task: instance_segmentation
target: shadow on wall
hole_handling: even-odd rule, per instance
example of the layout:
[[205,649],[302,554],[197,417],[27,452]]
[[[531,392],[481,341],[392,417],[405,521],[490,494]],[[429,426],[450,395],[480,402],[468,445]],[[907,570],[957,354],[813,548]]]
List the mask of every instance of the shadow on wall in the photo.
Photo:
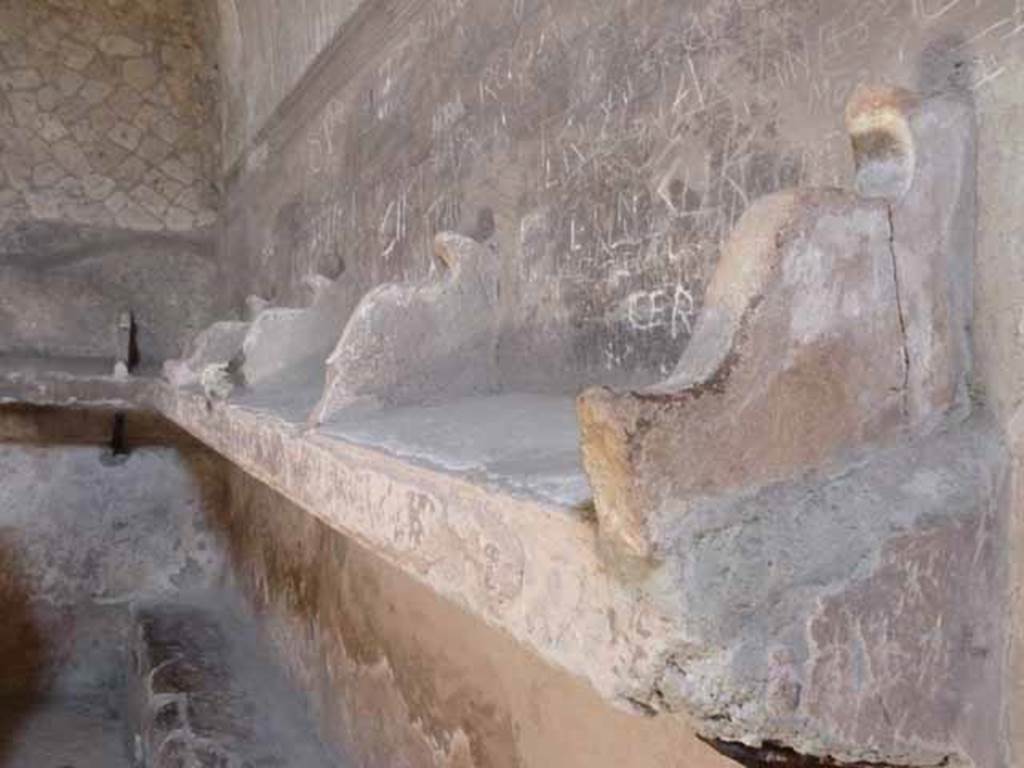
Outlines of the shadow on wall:
[[0,764],[4,763],[8,754],[16,744],[19,729],[44,694],[47,670],[50,665],[47,650],[47,637],[34,613],[30,597],[30,586],[26,583],[24,572],[16,549],[0,528],[0,647]]

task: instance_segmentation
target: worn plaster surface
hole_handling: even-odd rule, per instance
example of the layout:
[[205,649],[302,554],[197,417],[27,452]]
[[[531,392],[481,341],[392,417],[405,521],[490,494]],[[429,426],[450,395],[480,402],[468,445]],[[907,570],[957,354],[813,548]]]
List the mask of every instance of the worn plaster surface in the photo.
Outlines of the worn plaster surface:
[[388,453],[443,470],[472,478],[478,482],[577,509],[588,506],[592,496],[580,459],[578,431],[572,398],[554,395],[535,395],[519,393],[467,398],[425,407],[399,407],[382,410],[347,409],[320,427],[320,434],[379,449]]
[[238,161],[259,131],[296,86],[319,55],[331,42],[341,26],[359,7],[361,0],[297,0],[286,7],[272,0],[211,0],[204,9],[204,18],[211,26],[207,33],[213,39],[208,42],[219,51],[222,93],[219,105],[225,171]]
[[[341,275],[365,291],[383,282],[425,279],[431,269],[430,242],[437,231],[452,230],[494,243],[503,265],[501,371],[508,387],[572,390],[582,383],[645,383],[671,372],[693,329],[707,280],[729,233],[752,200],[790,185],[850,185],[853,173],[842,108],[857,82],[885,81],[928,93],[955,81],[975,95],[982,124],[1008,103],[999,86],[1019,58],[1018,9],[1012,0],[975,3],[879,2],[857,9],[845,2],[719,1],[683,4],[652,0],[595,5],[583,2],[391,2],[360,7],[277,111],[254,133],[227,184],[225,258],[240,271],[236,302],[253,292],[293,304],[307,274]],[[294,30],[268,31],[257,20],[239,21],[238,39],[248,50],[264,39],[283,45]],[[996,160],[982,148],[982,182]]]
[[[114,695],[124,668],[117,637],[126,630],[126,608],[136,597],[208,585],[217,564],[216,548],[197,514],[201,495],[189,469],[171,450],[140,450],[125,461],[113,461],[108,450],[91,446],[52,447],[0,444],[0,470],[2,474],[0,535],[4,553],[4,594],[22,608],[11,613],[2,635],[10,653],[5,654],[4,692],[25,694]],[[32,663],[18,663],[19,654],[27,654]]]
[[[677,766],[717,768],[733,764],[694,738],[691,726],[682,717],[642,718],[611,707],[579,680],[549,666],[509,636],[480,622],[478,616],[438,597],[436,591],[390,565],[238,469],[228,469],[226,503],[211,510],[212,525],[224,537],[238,584],[250,595],[293,676],[309,691],[324,737],[346,746],[356,765],[521,766]],[[569,568],[550,578],[572,579]]]
[[[690,4],[645,0],[610,3],[386,0],[361,6],[305,2],[297,20],[285,21],[268,2],[217,2],[228,189],[217,253],[237,317],[250,294],[266,298],[285,329],[266,356],[289,364],[266,378],[276,385],[216,397],[94,375],[81,382],[66,367],[3,377],[3,396],[48,403],[93,400],[110,405],[155,406],[291,500],[414,578],[392,592],[407,598],[425,586],[587,682],[606,699],[645,712],[687,711],[703,734],[759,751],[766,740],[836,759],[915,765],[1014,765],[1010,744],[1021,718],[996,681],[1021,682],[990,665],[1020,654],[989,610],[1009,594],[1003,569],[1015,574],[1017,529],[990,512],[996,499],[1017,523],[1019,479],[1004,477],[998,431],[1018,456],[1021,273],[1016,263],[1022,9],[1013,0],[880,0],[868,3],[719,0]],[[930,226],[918,233],[935,251],[977,248],[974,326],[978,366],[968,379],[962,338],[906,377],[933,376],[941,404],[970,397],[977,413],[993,412],[997,428],[973,421],[890,458],[900,477],[860,454],[839,475],[823,474],[714,499],[700,498],[657,521],[669,565],[653,574],[620,569],[583,509],[570,509],[509,443],[482,436],[476,462],[428,411],[344,415],[334,434],[303,434],[336,336],[358,298],[382,282],[419,286],[432,278],[431,241],[437,231],[455,231],[491,249],[500,265],[498,383],[503,389],[572,393],[586,383],[641,387],[668,376],[694,334],[706,287],[734,227],[762,194],[795,184],[852,186],[857,179],[841,112],[856,83],[886,81],[926,95],[953,90],[966,96],[978,124],[978,231]],[[76,222],[71,228],[18,226],[7,261],[16,291],[33,283],[16,270],[58,268],[53,284],[78,299],[100,283],[113,311],[122,304],[104,267],[81,282],[64,281],[69,252],[107,251],[111,234]],[[464,727],[446,721],[406,752],[430,762],[492,762],[508,751],[508,732],[498,716]],[[351,680],[366,679],[345,653],[320,650],[361,620],[355,608],[313,643],[289,607],[270,620],[297,675],[344,667]],[[906,304],[908,348],[924,350],[935,340],[907,321],[928,314],[938,326],[965,312],[969,278],[953,268],[944,301]],[[153,362],[177,354],[180,323],[231,315],[202,308],[149,321]],[[348,690],[379,694],[391,722],[416,721],[430,696],[408,705],[410,685],[382,686],[380,679]],[[51,354],[96,349],[96,334],[66,323],[53,332],[17,331]],[[604,739],[583,727],[580,742],[621,757],[645,737],[659,751],[665,743],[632,721]],[[251,593],[269,604],[293,604],[262,575],[278,562],[249,541]],[[928,172],[928,160],[896,142],[898,162],[861,188],[888,195],[908,168]],[[373,605],[375,646],[412,631]],[[308,322],[325,280],[338,290],[326,324]],[[547,708],[526,757],[550,760]],[[934,297],[934,273],[911,271],[898,278]],[[42,90],[16,79],[2,50],[10,96],[26,89],[38,105]],[[103,6],[68,1],[34,6],[80,16]],[[161,293],[136,280],[127,292],[158,308]],[[942,187],[952,203],[976,181],[962,174]],[[371,585],[396,575],[367,560],[358,569]],[[511,697],[493,704],[522,729],[527,720]],[[554,412],[538,402],[537,413],[553,415],[551,446],[569,445]],[[444,418],[473,418],[480,404],[454,403]],[[174,258],[165,273],[175,279],[203,272]],[[458,708],[430,681],[442,720]],[[324,722],[348,722],[334,686],[322,698],[343,713]],[[60,181],[48,197],[76,196],[78,186]],[[608,710],[571,699],[600,724]],[[360,748],[373,756],[384,738],[366,734]],[[333,663],[295,661],[298,646]],[[288,585],[311,577],[298,567],[279,579]],[[397,680],[394,644],[382,679]],[[683,458],[702,456],[707,444],[695,439]],[[59,38],[52,62],[76,50]],[[414,631],[409,648],[438,647]],[[889,233],[909,230],[894,208]],[[531,409],[512,395],[506,415]],[[15,211],[25,211],[27,191],[16,188]],[[203,280],[183,284],[204,302]],[[475,680],[491,672],[484,664],[466,674]]]
[[887,211],[882,204],[863,204],[850,194],[815,190],[778,194],[756,202],[739,223],[713,282],[693,341],[672,378],[650,390],[619,395],[607,389],[588,390],[578,398],[584,460],[593,485],[602,534],[628,556],[657,557],[657,540],[650,529],[659,515],[685,515],[686,500],[781,479],[822,462],[865,441],[876,440],[900,421],[906,365]]
[[158,367],[164,360],[180,356],[188,342],[225,310],[214,289],[219,272],[209,240],[202,237],[139,236],[120,233],[83,245],[75,244],[50,253],[42,246],[0,256],[0,355],[10,356],[37,356],[107,360],[111,368],[117,351],[117,326],[120,315],[129,311],[134,319],[134,344],[139,364],[147,368]]
[[140,448],[130,457],[114,457],[109,448],[97,447],[110,437],[110,420],[82,414],[76,419],[35,410],[3,410],[0,419],[0,506],[0,605],[4,619],[0,632],[0,765],[9,766],[73,765],[94,768],[132,765],[124,695],[127,650],[131,631],[129,604],[144,595],[153,596],[211,585],[222,561],[213,537],[199,516],[202,482],[172,449]]
[[[534,494],[509,492],[508,486],[487,489],[468,477],[454,476],[327,435],[309,434],[269,412],[232,404],[216,404],[212,410],[201,393],[160,388],[155,393],[155,406],[213,449],[324,521],[490,623],[501,627],[559,666],[582,671],[598,691],[613,699],[631,696],[636,686],[644,687],[658,661],[657,652],[634,653],[637,642],[646,643],[647,627],[672,623],[636,586],[623,583],[600,562],[594,526],[577,513]],[[649,636],[656,647],[668,639],[659,632]],[[609,610],[619,618],[609,621]]]
[[[132,764],[124,739],[123,722],[102,706],[64,703],[38,708],[22,721],[24,703],[6,704],[0,701],[0,716],[6,720],[5,726],[0,726],[0,763],[7,768],[36,768],[43,765],[73,765],[82,768],[129,768]],[[3,732],[9,723],[16,723],[16,730],[9,736]]]
[[[423,586],[515,639],[550,663],[579,677],[616,706],[691,728],[722,743],[779,743],[799,751],[844,760],[916,765],[1000,764],[1004,742],[999,731],[1002,670],[1004,567],[997,543],[1005,537],[999,512],[1007,478],[997,436],[985,421],[953,422],[931,436],[863,454],[846,466],[757,491],[697,500],[686,515],[665,518],[656,538],[666,543],[665,566],[642,575],[621,570],[600,546],[595,523],[585,511],[560,504],[527,474],[517,477],[514,431],[507,442],[482,438],[483,466],[460,465],[458,431],[447,448],[435,420],[436,447],[415,442],[430,425],[430,411],[365,415],[333,434],[316,434],[269,411],[234,402],[209,403],[200,391],[152,387],[151,402],[246,472],[266,482],[327,526],[362,544]],[[506,407],[514,422],[533,406],[544,423],[554,423],[539,402],[495,399],[465,410]],[[276,556],[277,522],[257,537]],[[449,428],[458,409],[446,406],[440,423]],[[281,652],[296,653],[289,640]]]
[[999,710],[1004,674],[999,649],[1004,647],[1004,612],[991,599],[1006,592],[1006,569],[998,551],[1006,529],[999,506],[1005,502],[1009,466],[988,425],[956,424],[942,434],[880,451],[831,476],[814,476],[725,499],[707,499],[674,525],[673,582],[679,590],[684,641],[658,690],[670,700],[677,696],[699,712],[708,729],[727,740],[749,741],[751,733],[804,753],[827,754],[852,762],[919,765],[999,765],[1004,759]]
[[0,766],[72,765],[93,768],[138,765],[180,765],[183,758],[225,765],[258,764],[314,767],[347,764],[320,744],[306,705],[277,665],[257,627],[230,588],[234,580],[212,512],[222,502],[223,470],[215,459],[164,421],[136,413],[125,426],[119,454],[101,445],[110,438],[112,413],[93,410],[70,411],[25,406],[0,408],[0,548],[3,562],[0,596],[4,617],[0,638]]
[[628,556],[656,559],[658,516],[685,514],[687,499],[786,478],[809,468],[840,460],[845,452],[887,438],[900,429],[925,429],[948,412],[968,408],[967,383],[972,369],[969,340],[976,217],[974,114],[965,94],[918,95],[888,87],[859,86],[845,111],[857,165],[857,194],[808,189],[762,197],[749,208],[730,237],[710,283],[694,336],[670,378],[647,390],[618,394],[607,388],[587,390],[579,398],[584,460],[595,491],[595,504],[604,537]]
[[435,237],[434,249],[440,276],[424,285],[384,284],[367,293],[353,311],[335,348],[328,359],[324,395],[311,417],[318,424],[351,406],[370,404],[397,406],[423,403],[494,391],[499,381],[497,361],[500,320],[496,307],[500,293],[500,266],[496,254],[467,237],[445,232]]
[[134,621],[132,686],[137,707],[137,761],[153,768],[172,768],[183,765],[259,766],[306,768],[346,768],[349,762],[322,745],[298,691],[289,683],[273,660],[255,627],[227,599],[213,597],[189,602],[155,602],[140,604],[133,609]]

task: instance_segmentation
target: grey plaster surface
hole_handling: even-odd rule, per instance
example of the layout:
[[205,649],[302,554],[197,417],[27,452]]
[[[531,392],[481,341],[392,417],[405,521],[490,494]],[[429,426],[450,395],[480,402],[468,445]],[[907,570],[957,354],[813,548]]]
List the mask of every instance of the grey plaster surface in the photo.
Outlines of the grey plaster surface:
[[223,120],[224,160],[227,167],[238,160],[243,150],[297,83],[322,49],[328,45],[340,27],[362,4],[362,0],[297,0],[286,7],[273,0],[213,0],[210,4],[215,7],[219,35],[218,46],[222,53],[223,81]]
[[[153,381],[144,375],[137,375],[122,379],[114,377],[111,359],[0,355],[0,403],[23,403],[39,405],[88,406],[134,409],[142,407],[149,402]],[[136,374],[146,373],[137,369]]]
[[254,411],[269,414],[283,423],[295,428],[303,427],[321,395],[323,387],[322,376],[311,376],[308,369],[301,367],[292,371],[279,374],[264,381],[256,387],[237,390],[231,399],[232,404]]
[[400,407],[383,410],[345,410],[321,426],[319,431],[324,435],[371,447],[439,469],[470,477],[474,480],[570,507],[580,506],[590,499],[589,485],[583,472],[579,451],[579,440],[573,399],[567,397],[519,393],[467,398],[437,405]]
[[50,375],[64,375],[77,378],[100,377],[109,376],[113,370],[112,359],[109,361],[101,358],[18,355],[2,355],[0,359],[0,374],[25,378]]
[[786,743],[801,753],[827,755],[841,761],[920,766],[998,765],[998,705],[1002,674],[997,648],[1002,644],[1004,612],[997,599],[1004,576],[998,552],[1003,524],[993,510],[1005,487],[1007,466],[1003,450],[985,419],[975,419],[875,450],[840,467],[728,497],[704,499],[660,533],[673,542],[671,564],[654,581],[671,584],[664,596],[678,602],[682,642],[670,657],[658,691],[669,701],[679,701],[700,720],[700,730],[730,741]]
[[223,564],[220,551],[200,517],[203,486],[194,473],[196,466],[169,449],[145,448],[115,459],[107,449],[90,445],[4,445],[0,447],[0,647],[0,764],[6,768],[114,768],[131,765],[124,696],[130,626],[128,606],[137,598],[208,587]]
[[[758,746],[768,740],[841,760],[916,765],[965,765],[993,750],[998,726],[1000,614],[1001,566],[996,547],[1001,523],[994,512],[1006,478],[1002,449],[984,419],[952,423],[924,437],[911,438],[776,485],[694,502],[688,515],[666,515],[656,537],[666,546],[663,565],[645,574],[622,574],[603,555],[590,517],[566,513],[571,497],[560,484],[581,475],[573,457],[577,440],[569,398],[511,394],[403,410],[349,411],[321,432],[281,418],[271,409],[225,401],[210,404],[199,391],[155,384],[152,405],[249,473],[491,625],[502,628],[550,662],[588,680],[606,699],[641,712],[686,713],[705,736]],[[911,717],[897,730],[888,723],[893,710]]]
[[[223,401],[210,405],[201,393],[162,386],[156,389],[154,404],[161,413],[240,467],[330,526],[348,536],[487,623],[503,629],[554,664],[588,680],[599,693],[619,704],[646,694],[653,672],[670,638],[667,634],[645,632],[644,626],[672,624],[673,619],[651,605],[635,584],[624,583],[600,561],[593,522],[565,506],[473,477],[314,430],[298,429],[269,413]],[[458,436],[449,432],[447,446],[460,445]],[[558,411],[569,415],[568,402],[556,405]],[[446,460],[466,464],[457,453]],[[508,444],[491,455],[507,455]]]
[[123,233],[109,232],[109,243],[93,243],[58,254],[38,256],[39,264],[22,265],[38,257],[35,252],[0,255],[0,353],[113,358],[116,320],[120,312],[131,311],[135,324],[135,344],[140,362],[157,366],[167,359],[181,354],[186,345],[223,310],[218,297],[218,267],[209,239],[174,235],[137,235],[127,239]]
[[[20,726],[9,751],[0,749],[0,767],[11,768],[128,768],[132,765],[125,732],[125,723],[106,707],[88,702],[56,701],[32,708]],[[6,704],[0,701],[0,718],[21,717],[20,705],[17,701]]]
[[[252,72],[238,66],[261,47],[295,62],[322,48],[320,58],[270,117],[247,129],[248,144],[226,183],[227,213],[223,257],[237,273],[236,300],[254,293],[295,305],[307,274],[339,275],[363,293],[383,283],[425,280],[431,274],[430,241],[438,231],[455,231],[494,243],[502,264],[500,369],[506,389],[568,391],[589,383],[644,386],[671,373],[690,337],[707,284],[729,232],[760,195],[798,186],[849,186],[854,174],[841,110],[858,82],[887,82],[923,92],[962,87],[976,100],[981,125],[1014,124],[1018,99],[1011,80],[1020,60],[1019,7],[1011,0],[974,3],[884,0],[866,5],[838,0],[738,0],[610,2],[527,0],[521,3],[387,0],[363,4],[326,47],[323,26],[345,16],[314,16],[268,28],[266,3],[234,4],[239,16],[232,46],[225,54],[242,74],[231,90],[252,90]],[[979,152],[982,194],[995,167],[993,146]],[[232,106],[235,124],[251,115],[244,100]],[[254,97],[263,105],[280,90],[277,82]],[[304,50],[287,53],[277,46],[296,45],[303,29]]]
[[151,768],[176,768],[181,765],[250,765],[268,768],[345,768],[350,763],[333,754],[321,743],[300,692],[278,667],[257,627],[231,600],[212,593],[188,596],[185,600],[140,604],[134,611],[137,630],[133,652],[139,660],[139,677],[133,681],[141,708],[137,734],[145,765]]
[[218,550],[200,518],[201,488],[187,461],[171,449],[143,449],[132,452],[124,461],[107,461],[109,450],[97,447],[27,448],[16,445],[0,445],[0,546],[18,549],[18,566],[34,593],[54,604],[69,605],[85,600],[125,604],[140,595],[165,593],[206,584],[220,563]]
[[324,396],[311,419],[314,424],[330,419],[334,413],[364,401],[393,406],[402,406],[495,392],[498,383],[497,356],[500,321],[496,306],[501,292],[499,262],[496,253],[470,238],[447,232],[437,234],[433,245],[440,273],[437,279],[423,284],[388,283],[367,293],[352,314],[328,362]]

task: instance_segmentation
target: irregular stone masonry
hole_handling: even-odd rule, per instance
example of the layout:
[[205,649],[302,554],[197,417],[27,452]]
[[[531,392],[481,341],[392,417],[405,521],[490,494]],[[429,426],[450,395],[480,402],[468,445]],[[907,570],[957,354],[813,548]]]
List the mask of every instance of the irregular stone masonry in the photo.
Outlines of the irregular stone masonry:
[[0,231],[23,221],[63,221],[82,225],[144,231],[187,231],[212,225],[216,218],[211,172],[215,142],[209,131],[204,57],[195,40],[191,4],[185,0],[155,4],[134,0],[121,2],[0,0]]

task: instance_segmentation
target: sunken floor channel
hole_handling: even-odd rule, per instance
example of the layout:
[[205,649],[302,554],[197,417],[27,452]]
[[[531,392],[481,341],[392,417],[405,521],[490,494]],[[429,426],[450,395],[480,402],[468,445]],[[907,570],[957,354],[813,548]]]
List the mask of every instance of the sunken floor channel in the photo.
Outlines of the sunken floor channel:
[[100,412],[0,407],[0,666],[0,768],[90,768],[200,766],[239,768],[246,766],[341,766],[349,763],[321,743],[306,700],[278,666],[269,643],[236,591],[216,527],[203,516],[219,492],[217,459],[156,418]]

